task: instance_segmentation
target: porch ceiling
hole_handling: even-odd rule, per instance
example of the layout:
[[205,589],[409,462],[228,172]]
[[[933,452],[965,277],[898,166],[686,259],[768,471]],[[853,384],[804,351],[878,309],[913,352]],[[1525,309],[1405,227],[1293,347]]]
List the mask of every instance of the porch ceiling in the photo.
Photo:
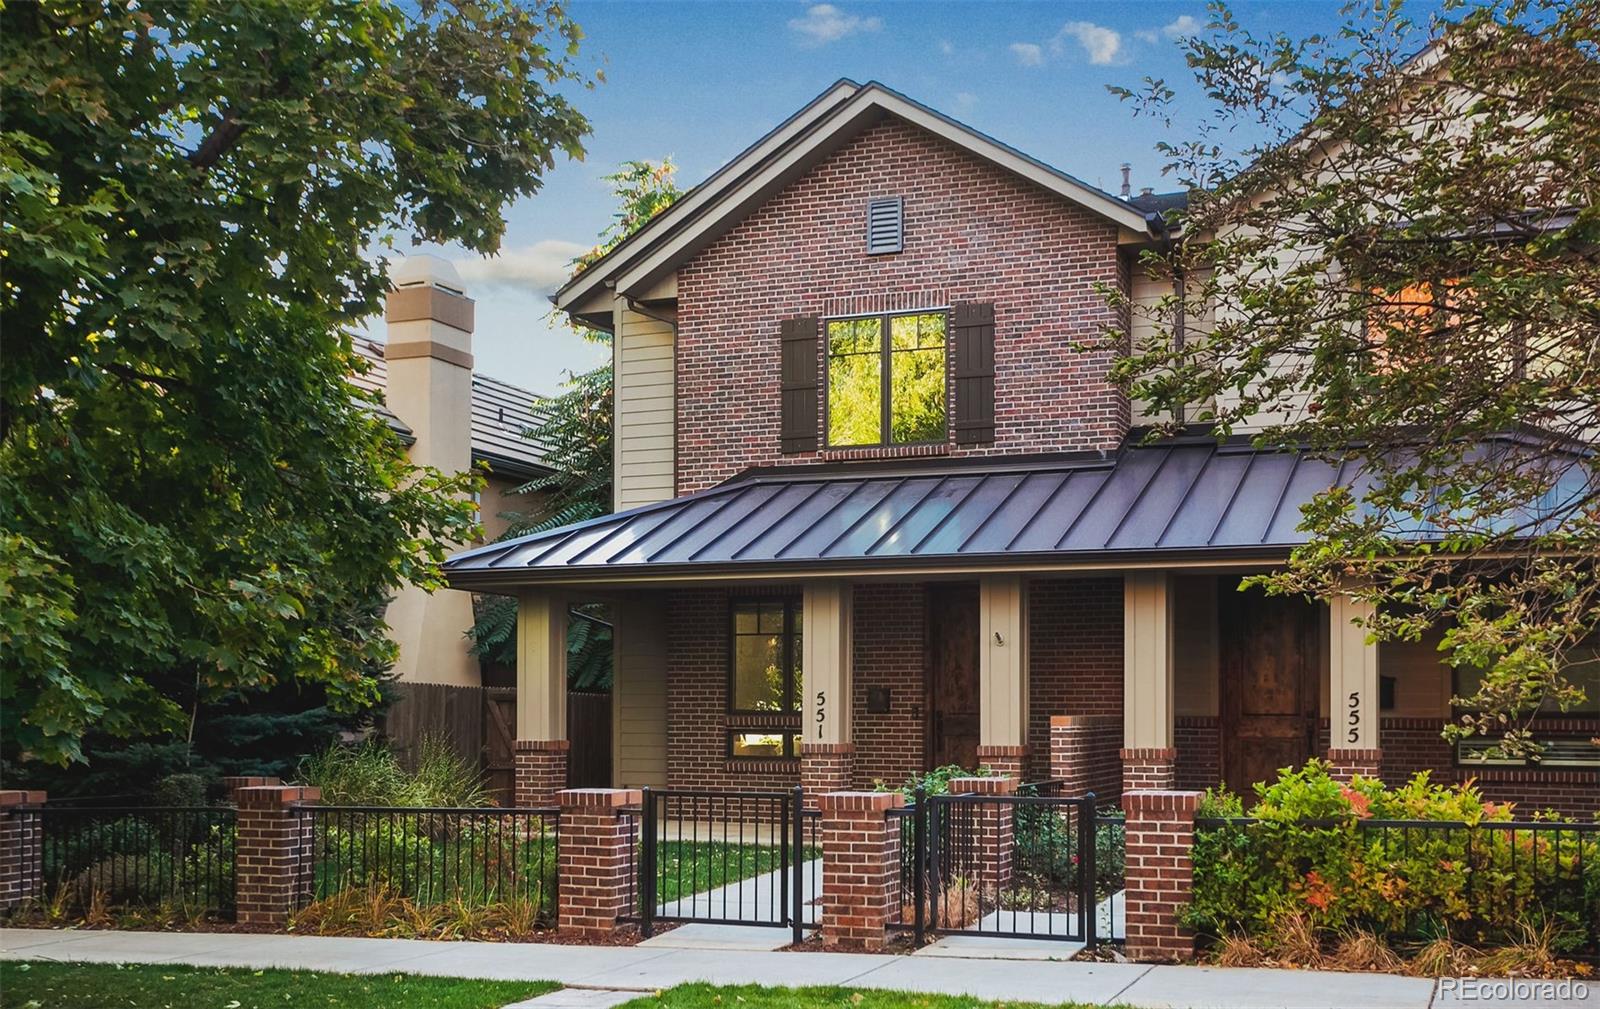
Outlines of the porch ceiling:
[[1257,451],[1207,440],[1125,448],[1114,458],[1069,458],[846,469],[784,468],[753,474],[699,493],[458,554],[445,567],[451,586],[466,589],[503,589],[561,582],[624,582],[670,575],[689,578],[955,567],[976,570],[1149,560],[1281,558],[1304,537],[1296,531],[1301,506],[1332,485],[1357,479],[1357,464],[1336,464],[1291,453]]

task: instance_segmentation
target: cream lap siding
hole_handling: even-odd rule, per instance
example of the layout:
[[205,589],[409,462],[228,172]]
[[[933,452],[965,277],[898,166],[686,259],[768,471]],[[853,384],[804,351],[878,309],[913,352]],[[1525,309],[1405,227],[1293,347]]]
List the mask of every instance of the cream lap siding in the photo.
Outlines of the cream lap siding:
[[613,784],[617,787],[665,787],[667,783],[667,698],[665,608],[659,596],[629,596],[619,599],[614,606],[615,628],[613,684]]
[[[1162,299],[1172,294],[1172,280],[1151,276],[1149,269],[1135,261],[1131,273],[1130,294],[1133,304],[1129,328],[1132,346],[1137,349],[1156,337],[1157,325],[1155,314]],[[1185,320],[1185,338],[1191,345],[1210,331],[1212,318],[1209,306],[1205,311],[1194,312],[1191,305],[1191,313]],[[1160,423],[1167,419],[1165,414],[1158,415],[1147,402],[1135,399],[1131,402],[1132,424],[1138,426]],[[1191,277],[1187,292],[1191,300],[1203,287],[1203,279]],[[1170,337],[1173,323],[1170,318],[1160,324],[1160,329]],[[1186,412],[1186,419],[1191,422],[1200,411],[1192,404]]]
[[674,495],[674,333],[671,325],[619,306],[616,311],[614,362],[615,369],[616,423],[614,506],[618,511],[671,499]]

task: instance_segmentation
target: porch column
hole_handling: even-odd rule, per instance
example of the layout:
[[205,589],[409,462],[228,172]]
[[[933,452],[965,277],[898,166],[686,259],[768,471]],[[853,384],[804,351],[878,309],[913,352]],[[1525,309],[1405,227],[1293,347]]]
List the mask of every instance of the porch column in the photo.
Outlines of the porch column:
[[1167,790],[1175,786],[1174,687],[1172,666],[1173,616],[1170,577],[1166,571],[1133,571],[1124,576],[1124,611],[1123,782],[1123,792],[1152,789]]
[[803,711],[801,749],[801,783],[811,805],[822,793],[849,790],[852,781],[854,748],[851,721],[853,697],[851,639],[852,590],[850,584],[840,581],[818,581],[805,584],[802,603],[802,677]]
[[514,780],[515,804],[522,808],[550,805],[566,786],[569,743],[567,732],[567,600],[560,594],[542,591],[523,592],[518,598],[516,732]]
[[1330,748],[1327,755],[1336,778],[1347,781],[1356,773],[1368,778],[1380,775],[1382,753],[1379,740],[1380,700],[1377,644],[1368,640],[1367,624],[1374,613],[1371,604],[1337,593],[1329,601],[1329,684]]
[[1028,715],[1027,604],[1026,584],[1019,575],[994,575],[980,578],[979,643],[980,675],[978,763],[1020,782],[1025,764]]

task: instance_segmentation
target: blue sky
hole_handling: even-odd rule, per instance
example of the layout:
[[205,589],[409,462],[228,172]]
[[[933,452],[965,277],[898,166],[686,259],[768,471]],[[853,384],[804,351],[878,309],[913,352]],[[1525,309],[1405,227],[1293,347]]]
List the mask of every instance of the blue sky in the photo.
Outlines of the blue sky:
[[[923,3],[638,2],[574,0],[568,10],[587,35],[582,58],[605,71],[606,83],[573,97],[593,125],[586,161],[558,163],[539,195],[512,206],[501,256],[485,263],[459,249],[430,250],[456,261],[478,309],[475,351],[479,370],[547,394],[556,391],[566,372],[594,366],[606,352],[549,320],[547,295],[566,272],[564,264],[607,224],[614,207],[602,177],[624,160],[674,157],[683,188],[697,183],[840,77],[879,81],[1101,188],[1117,190],[1121,162],[1133,164],[1133,185],[1168,189],[1155,148],[1161,129],[1106,92],[1106,84],[1134,87],[1147,75],[1189,81],[1176,36],[1199,29],[1207,18],[1203,1],[1166,3]],[[1337,1],[1237,4],[1236,17],[1255,31],[1282,30],[1300,34],[1332,29],[1340,23]]]

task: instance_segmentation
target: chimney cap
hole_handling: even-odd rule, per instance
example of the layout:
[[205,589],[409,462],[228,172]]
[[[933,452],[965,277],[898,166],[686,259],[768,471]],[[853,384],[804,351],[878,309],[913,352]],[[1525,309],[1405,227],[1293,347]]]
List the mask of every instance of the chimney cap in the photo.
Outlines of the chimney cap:
[[456,269],[450,261],[430,254],[418,254],[404,257],[390,273],[391,284],[396,288],[431,286],[441,288],[457,294],[464,294],[464,287]]

